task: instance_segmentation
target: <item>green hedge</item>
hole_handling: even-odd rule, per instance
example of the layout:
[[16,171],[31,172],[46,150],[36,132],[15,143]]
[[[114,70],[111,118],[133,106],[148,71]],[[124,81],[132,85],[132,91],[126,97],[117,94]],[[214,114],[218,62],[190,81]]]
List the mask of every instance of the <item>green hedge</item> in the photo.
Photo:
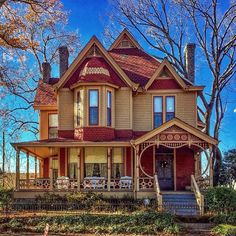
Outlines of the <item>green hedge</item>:
[[212,217],[211,220],[212,221],[217,224],[229,224],[236,225],[236,212],[231,212],[226,214],[224,213],[217,214],[217,215]]
[[7,211],[11,209],[13,201],[13,190],[11,189],[7,189],[0,187],[0,210],[2,210]]
[[208,206],[209,211],[217,213],[226,213],[236,211],[236,190],[235,190],[231,188],[218,186],[219,187],[214,187],[207,189],[206,193],[205,194],[205,201],[207,208]]
[[5,232],[5,231],[18,232],[29,232],[36,233],[34,232],[42,233],[44,230],[47,223],[50,225],[49,233],[77,233],[100,234],[149,234],[147,235],[155,234],[159,232],[172,233],[178,233],[180,229],[178,224],[176,222],[174,217],[168,214],[153,212],[155,211],[146,211],[144,212],[139,212],[134,214],[112,215],[97,215],[85,214],[73,216],[51,216],[45,217],[17,218],[6,221],[0,223],[0,231]]
[[213,233],[215,233],[219,235],[226,236],[235,236],[236,234],[236,226],[221,224],[217,226],[213,229]]

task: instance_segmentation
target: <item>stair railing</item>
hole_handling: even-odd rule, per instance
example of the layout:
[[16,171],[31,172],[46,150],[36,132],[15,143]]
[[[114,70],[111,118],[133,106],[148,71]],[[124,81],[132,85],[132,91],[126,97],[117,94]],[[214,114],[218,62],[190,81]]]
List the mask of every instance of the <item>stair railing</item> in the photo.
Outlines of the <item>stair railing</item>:
[[158,179],[158,175],[156,173],[154,176],[154,187],[156,192],[156,196],[158,205],[158,210],[161,211],[163,210],[163,201],[161,192],[159,183]]
[[191,188],[195,195],[196,200],[200,210],[200,215],[203,215],[204,213],[204,195],[202,194],[201,193],[198,185],[194,176],[195,175],[191,175]]

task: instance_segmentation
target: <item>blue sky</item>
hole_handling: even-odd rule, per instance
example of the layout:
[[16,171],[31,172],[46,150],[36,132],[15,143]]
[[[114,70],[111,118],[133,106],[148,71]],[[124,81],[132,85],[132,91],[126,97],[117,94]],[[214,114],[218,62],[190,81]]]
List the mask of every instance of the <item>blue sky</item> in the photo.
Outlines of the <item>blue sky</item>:
[[[109,4],[108,0],[62,0],[63,3],[66,10],[70,11],[70,15],[68,25],[69,29],[79,29],[81,41],[83,47],[94,34],[103,42],[103,31],[105,27],[109,20],[107,14],[109,8]],[[221,134],[221,146],[223,150],[227,150],[236,146],[236,93],[230,95],[230,103],[228,104],[227,111],[225,118],[223,122]],[[196,78],[197,84],[206,85],[206,80],[209,76],[207,71],[202,62],[201,64],[197,65],[198,69],[196,73]],[[152,54],[157,54],[157,52],[150,49],[147,45],[143,44],[143,40],[139,38],[137,39],[142,45],[145,50]],[[196,60],[196,64],[198,63]],[[208,90],[208,88],[205,89]]]

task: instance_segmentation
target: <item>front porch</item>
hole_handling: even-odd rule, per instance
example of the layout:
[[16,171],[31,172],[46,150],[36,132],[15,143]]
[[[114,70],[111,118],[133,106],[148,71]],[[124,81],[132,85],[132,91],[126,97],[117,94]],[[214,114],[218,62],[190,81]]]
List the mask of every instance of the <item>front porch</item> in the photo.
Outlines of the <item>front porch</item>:
[[[100,192],[107,196],[121,196],[128,195],[135,198],[144,198],[149,197],[161,200],[161,196],[164,191],[178,192],[187,191],[187,192],[194,191],[197,198],[201,198],[199,189],[212,186],[213,174],[211,150],[216,141],[198,130],[176,119],[174,119],[136,139],[123,142],[119,141],[103,142],[79,142],[75,140],[71,140],[59,139],[13,144],[16,149],[16,182],[15,197],[23,198],[32,197],[40,193],[49,192],[56,192],[62,194],[69,192],[81,191],[84,192],[89,191]],[[29,178],[29,159],[31,155],[35,160],[35,171],[34,178]],[[20,173],[20,164],[23,157],[23,153],[26,159],[26,173],[23,179]],[[204,156],[206,160],[202,166],[202,159]]]

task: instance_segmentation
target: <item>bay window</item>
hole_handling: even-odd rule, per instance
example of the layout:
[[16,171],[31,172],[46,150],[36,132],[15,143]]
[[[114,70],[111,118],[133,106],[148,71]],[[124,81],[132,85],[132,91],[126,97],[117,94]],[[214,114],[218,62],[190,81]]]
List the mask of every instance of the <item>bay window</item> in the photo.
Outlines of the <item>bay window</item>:
[[162,125],[163,121],[163,98],[160,96],[155,96],[153,99],[153,124],[154,128],[156,128]]
[[111,91],[107,91],[107,126],[111,126],[111,118],[112,120],[111,115],[111,108],[112,96]]
[[84,177],[107,177],[107,148],[99,147],[86,147],[85,150],[85,158],[84,162],[85,168],[84,167],[85,172],[84,173]]
[[81,101],[81,91],[78,91],[77,94],[77,102],[76,100],[77,104],[77,120],[76,118],[77,122],[77,126],[81,126],[81,120],[82,122],[81,115],[82,112],[81,111],[82,106]]
[[174,118],[175,116],[175,97],[173,96],[167,96],[166,99],[166,121],[168,121]]
[[49,140],[51,138],[57,138],[58,136],[58,114],[49,114],[48,119],[49,119],[48,123],[49,121],[48,130],[48,136]]
[[99,94],[98,90],[89,90],[89,125],[98,125],[99,117]]

